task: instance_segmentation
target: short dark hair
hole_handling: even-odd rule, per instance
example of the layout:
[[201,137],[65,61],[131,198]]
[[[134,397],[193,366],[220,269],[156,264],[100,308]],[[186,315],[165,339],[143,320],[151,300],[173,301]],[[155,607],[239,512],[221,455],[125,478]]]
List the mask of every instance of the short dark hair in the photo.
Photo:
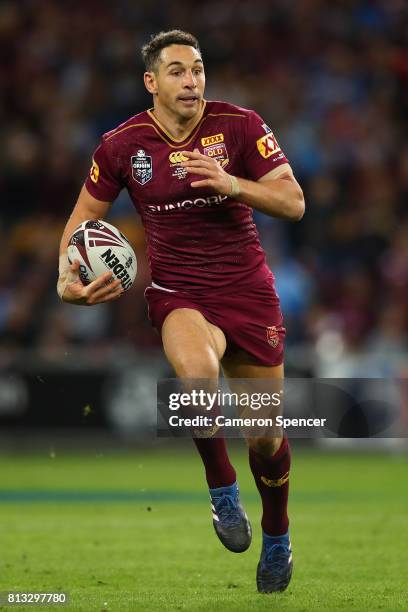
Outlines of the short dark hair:
[[191,46],[197,50],[201,55],[201,52],[198,41],[195,36],[187,32],[176,29],[166,32],[162,31],[157,34],[152,36],[149,42],[142,47],[142,57],[147,71],[156,71],[159,62],[162,49],[174,44]]

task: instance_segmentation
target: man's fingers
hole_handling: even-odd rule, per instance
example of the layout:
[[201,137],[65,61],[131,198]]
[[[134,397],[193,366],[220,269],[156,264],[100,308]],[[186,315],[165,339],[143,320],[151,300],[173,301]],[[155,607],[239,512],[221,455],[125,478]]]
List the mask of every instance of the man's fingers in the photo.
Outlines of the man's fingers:
[[79,262],[76,260],[72,265],[70,271],[72,279],[69,285],[69,295],[65,296],[67,301],[73,301],[78,304],[91,305],[115,300],[122,295],[123,291],[120,279],[112,280],[113,275],[112,271],[108,271],[97,278],[88,285],[84,286],[80,279],[78,274]]
[[99,301],[111,296],[112,295],[123,291],[121,285],[116,285],[112,288],[108,287],[104,288],[97,291],[89,296],[94,299]]
[[[87,286],[87,292],[88,294],[93,292],[99,289],[104,287],[108,284],[110,284],[109,280],[110,281],[113,275],[114,274],[110,271],[107,272],[99,276]],[[111,282],[115,282],[117,281],[113,281]]]
[[120,280],[117,279],[107,284],[106,281],[101,287],[95,286],[90,289],[90,284],[87,288],[86,294],[87,298],[92,300],[93,302],[96,301],[98,302],[102,300],[107,296],[117,291],[122,289]]
[[214,177],[214,170],[210,168],[202,168],[196,167],[198,168],[192,168],[186,167],[186,170],[192,174],[200,175],[210,177],[210,176]]
[[200,153],[198,149],[195,149],[193,152],[189,151],[182,151],[181,154],[189,159],[191,159],[200,160],[198,159],[208,160],[208,157]]
[[87,288],[87,296],[92,298],[99,299],[118,290],[121,285],[121,280],[115,280],[107,284],[106,285],[106,281],[102,286],[94,286],[90,291],[90,284]]
[[102,289],[91,294],[87,298],[87,304],[90,305],[112,301],[118,299],[124,292],[121,286],[116,286],[114,290],[109,290],[109,288]]
[[206,158],[207,159],[203,159],[195,160],[191,159],[187,161],[182,162],[180,165],[185,168],[190,167],[203,167],[214,168],[214,165],[213,160]]
[[105,302],[110,302],[116,300],[123,295],[124,292],[122,288],[119,288],[121,289],[113,293],[107,295],[102,301]]
[[209,179],[205,179],[207,180],[194,181],[190,183],[191,187],[195,188],[213,186],[211,185],[212,181]]

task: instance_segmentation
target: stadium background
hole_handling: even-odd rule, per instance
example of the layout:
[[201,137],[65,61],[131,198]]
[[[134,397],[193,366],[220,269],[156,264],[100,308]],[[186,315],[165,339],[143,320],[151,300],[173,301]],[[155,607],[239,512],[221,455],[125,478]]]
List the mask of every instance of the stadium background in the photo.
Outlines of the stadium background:
[[[207,74],[207,99],[222,99],[257,110],[274,131],[304,190],[308,210],[301,223],[292,225],[255,214],[263,245],[276,278],[288,329],[287,372],[289,376],[358,377],[405,377],[408,370],[408,143],[406,125],[408,98],[407,6],[402,0],[281,1],[137,2],[22,0],[18,3],[5,1],[0,6],[1,91],[0,114],[1,265],[0,270],[0,421],[2,517],[9,528],[9,583],[3,570],[0,589],[48,583],[39,551],[37,575],[23,568],[30,524],[38,526],[48,517],[51,538],[58,530],[58,513],[65,514],[64,496],[90,496],[77,514],[89,527],[96,511],[107,535],[110,531],[103,518],[122,495],[137,508],[151,502],[148,491],[163,491],[161,456],[185,475],[181,486],[177,473],[165,468],[169,492],[166,503],[182,516],[179,505],[170,499],[172,488],[198,496],[200,527],[207,528],[207,508],[200,467],[189,447],[154,441],[156,378],[170,373],[147,318],[143,292],[149,281],[141,224],[125,193],[120,196],[108,217],[130,237],[138,256],[139,272],[134,289],[114,305],[79,309],[61,303],[55,293],[58,242],[64,225],[89,168],[91,155],[102,133],[152,104],[142,85],[139,49],[152,32],[177,27],[194,32],[201,42]],[[405,456],[374,454],[364,459],[349,452],[340,459],[323,455],[333,471],[321,477],[322,450],[299,449],[293,513],[311,519],[300,525],[324,531],[311,517],[328,508],[341,531],[340,508],[351,508],[342,497],[348,486],[340,465],[355,475],[354,520],[346,528],[360,527],[363,515],[377,526],[388,511],[386,505],[376,515],[371,503],[376,497],[376,474],[396,478],[406,465]],[[390,481],[387,496],[401,515],[402,493],[397,481]],[[60,563],[59,554],[30,532],[36,545]],[[249,474],[241,476],[254,509],[256,498]],[[133,510],[124,517],[122,505],[115,525],[127,525]],[[81,598],[99,590],[92,583],[83,587]],[[162,522],[154,528],[160,544],[166,525]],[[307,560],[307,547],[299,529],[299,548]],[[70,576],[68,565],[53,586]],[[60,500],[55,513],[46,496]],[[237,462],[245,463],[243,452],[234,448]],[[206,544],[213,564],[218,550]],[[150,551],[144,539],[141,553],[149,558]],[[183,473],[184,457],[192,468]],[[316,472],[309,482],[307,465]],[[367,581],[379,568],[372,564]],[[102,509],[89,504],[106,501]],[[75,530],[65,530],[68,542]]]

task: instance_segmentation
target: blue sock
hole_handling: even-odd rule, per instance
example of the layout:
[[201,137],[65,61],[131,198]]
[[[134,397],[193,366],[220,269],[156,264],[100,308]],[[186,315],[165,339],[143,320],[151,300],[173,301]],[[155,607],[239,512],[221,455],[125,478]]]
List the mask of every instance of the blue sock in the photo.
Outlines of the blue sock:
[[263,536],[263,542],[265,546],[270,546],[278,543],[282,543],[289,544],[289,531],[285,534],[279,535],[281,536],[271,536],[267,534],[264,531],[262,532]]
[[214,497],[220,496],[224,494],[233,496],[236,495],[238,489],[237,485],[237,481],[231,485],[223,487],[214,488],[210,488],[209,490],[211,497],[216,496]]

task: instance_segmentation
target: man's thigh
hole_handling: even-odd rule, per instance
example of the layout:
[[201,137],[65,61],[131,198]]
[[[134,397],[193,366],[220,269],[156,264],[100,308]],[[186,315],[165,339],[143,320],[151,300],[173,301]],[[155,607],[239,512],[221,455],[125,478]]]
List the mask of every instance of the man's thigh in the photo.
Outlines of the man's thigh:
[[226,337],[220,328],[208,322],[198,310],[187,308],[177,308],[168,314],[163,324],[161,333],[164,351],[177,376],[188,378],[212,378],[218,376],[220,361],[226,349]]
[[254,379],[258,378],[263,379],[284,379],[284,363],[276,366],[268,366],[257,364],[254,359],[243,350],[235,352],[232,356],[224,356],[221,361],[221,363],[225,376],[230,380],[231,384],[234,384],[233,379],[247,378],[248,379]]

